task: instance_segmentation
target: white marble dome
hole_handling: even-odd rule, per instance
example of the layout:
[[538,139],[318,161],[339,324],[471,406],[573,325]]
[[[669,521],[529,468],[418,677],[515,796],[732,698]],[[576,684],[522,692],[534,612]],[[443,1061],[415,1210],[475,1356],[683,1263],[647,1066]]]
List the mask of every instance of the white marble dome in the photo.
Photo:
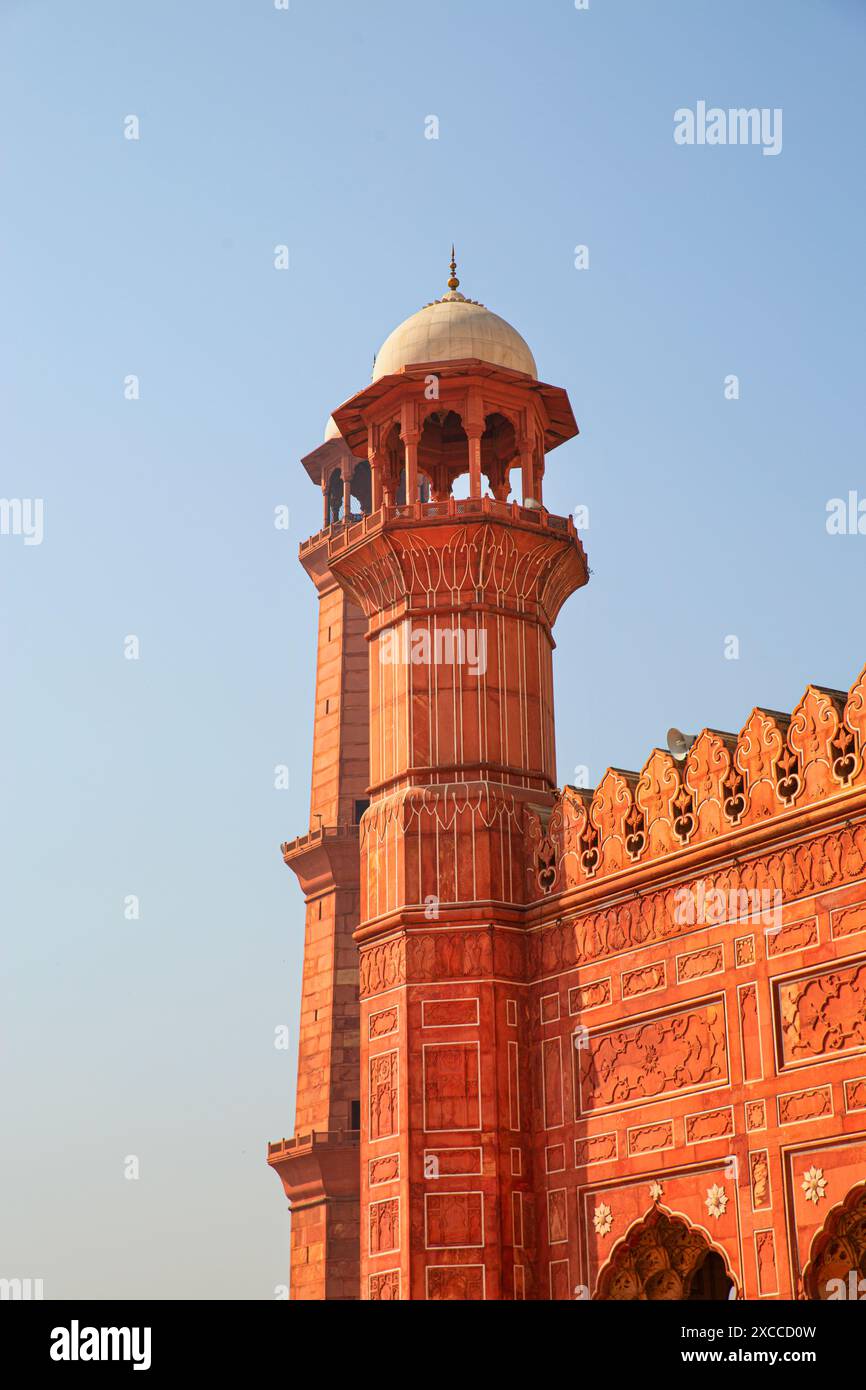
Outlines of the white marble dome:
[[383,344],[376,357],[372,380],[394,373],[409,365],[472,358],[527,374],[536,379],[538,375],[533,354],[524,339],[510,324],[481,304],[466,298],[456,290],[457,281],[452,268],[451,288],[443,298],[426,306],[396,327]]

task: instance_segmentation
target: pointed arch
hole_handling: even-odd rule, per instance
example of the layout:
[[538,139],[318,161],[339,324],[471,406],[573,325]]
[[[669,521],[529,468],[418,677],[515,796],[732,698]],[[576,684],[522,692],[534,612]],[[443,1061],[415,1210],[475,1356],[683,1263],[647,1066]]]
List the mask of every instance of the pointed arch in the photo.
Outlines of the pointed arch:
[[834,1292],[834,1281],[840,1281],[847,1288],[851,1274],[855,1272],[857,1281],[866,1278],[866,1181],[854,1185],[843,1200],[830,1210],[822,1226],[815,1235],[811,1243],[808,1262],[803,1274],[803,1284],[806,1300],[824,1301],[834,1297],[849,1296]]
[[[607,1261],[598,1274],[593,1299],[603,1301],[687,1301],[691,1296],[694,1282],[709,1256],[721,1261],[721,1270],[734,1297],[741,1297],[740,1290],[724,1248],[714,1242],[705,1228],[692,1224],[683,1216],[657,1204],[634,1223],[614,1247]],[[719,1296],[727,1298],[733,1296],[728,1293]]]

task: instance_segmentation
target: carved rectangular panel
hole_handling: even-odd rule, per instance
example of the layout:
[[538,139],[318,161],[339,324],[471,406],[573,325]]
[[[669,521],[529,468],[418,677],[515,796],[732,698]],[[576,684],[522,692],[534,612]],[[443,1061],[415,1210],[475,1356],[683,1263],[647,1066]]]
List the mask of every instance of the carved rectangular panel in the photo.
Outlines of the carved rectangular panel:
[[737,994],[743,1077],[746,1082],[763,1079],[763,1059],[761,1046],[759,1005],[757,987],[754,983],[738,986]]
[[766,1102],[762,1099],[757,1101],[745,1102],[745,1118],[747,1131],[757,1131],[767,1128],[766,1109]]
[[734,960],[736,968],[742,968],[754,964],[756,959],[755,948],[755,936],[747,936],[740,938],[736,938],[734,944]]
[[371,1255],[389,1253],[399,1250],[400,1244],[399,1213],[399,1197],[369,1203],[369,1250]]
[[629,1156],[635,1156],[645,1153],[663,1150],[673,1147],[674,1143],[673,1120],[666,1120],[655,1124],[632,1128],[627,1131],[627,1144]]
[[565,1144],[556,1144],[545,1148],[545,1171],[548,1173],[560,1172],[565,1170]]
[[565,1188],[548,1192],[547,1196],[548,1212],[548,1241],[551,1245],[567,1241],[568,1237],[568,1223],[566,1193]]
[[587,1045],[575,1051],[578,1106],[581,1114],[651,1102],[661,1096],[723,1084],[728,1081],[728,1054],[724,1002],[721,997],[683,1007],[677,1011],[588,1034]]
[[618,1141],[616,1132],[608,1132],[601,1134],[574,1140],[575,1166],[580,1167],[590,1166],[594,1164],[612,1161],[616,1159],[618,1150]]
[[400,1175],[400,1157],[398,1152],[373,1158],[369,1162],[369,1186],[374,1186],[398,1180]]
[[477,998],[426,1000],[422,1001],[422,1028],[477,1026],[479,1022],[479,1002]]
[[687,1143],[696,1144],[731,1136],[734,1132],[733,1108],[726,1107],[721,1109],[698,1112],[685,1116],[685,1134]]
[[783,1125],[806,1122],[827,1117],[833,1115],[832,1093],[829,1085],[807,1088],[805,1090],[779,1095],[777,1099],[779,1125]]
[[569,1013],[573,1015],[601,1007],[611,1002],[611,977],[607,977],[584,985],[574,987],[569,990]]
[[846,1081],[844,1089],[846,1111],[850,1112],[866,1109],[866,1076]]
[[549,994],[541,997],[539,1002],[540,1012],[540,1023],[545,1024],[552,1023],[558,1021],[560,1014],[560,1002],[558,994]]
[[568,1300],[572,1297],[569,1272],[569,1260],[562,1260],[551,1261],[549,1269],[550,1295],[551,1300],[560,1301]]
[[561,1039],[557,1037],[543,1041],[542,1047],[542,1075],[545,1127],[550,1128],[560,1126],[563,1122],[563,1089]]
[[480,1128],[480,1074],[479,1045],[475,1043],[443,1044],[424,1045],[424,1128],[428,1131],[476,1130]]
[[399,1129],[397,1076],[398,1070],[398,1051],[390,1051],[369,1057],[370,1092],[369,1097],[369,1130],[371,1141],[396,1135]]
[[834,939],[844,939],[860,933],[866,931],[866,903],[860,903],[852,906],[836,910],[831,913],[831,933]]
[[764,1149],[749,1153],[749,1172],[752,1210],[757,1211],[772,1207],[768,1151]]
[[482,1175],[482,1150],[480,1146],[473,1147],[445,1148],[429,1148],[424,1150],[425,1177],[429,1173],[431,1177],[441,1177],[475,1175]]
[[724,968],[724,955],[723,948],[720,944],[700,950],[679,955],[676,959],[677,982],[681,983],[722,972]]
[[754,1233],[755,1252],[758,1277],[758,1285],[761,1296],[778,1295],[778,1276],[776,1266],[775,1241],[773,1230],[763,1230]]
[[808,919],[782,925],[777,929],[772,929],[765,932],[766,954],[768,959],[773,959],[791,952],[807,949],[819,944],[819,937],[817,919],[813,917]]
[[375,1273],[369,1276],[369,1300],[374,1301],[395,1301],[400,1299],[400,1273],[399,1268]]
[[484,1244],[483,1223],[483,1195],[478,1192],[451,1192],[447,1193],[425,1194],[426,1248],[479,1247]]
[[512,1131],[518,1131],[520,1127],[519,1061],[518,1042],[509,1040],[507,1045],[508,1077],[509,1127]]
[[625,1000],[664,988],[666,983],[666,974],[664,962],[657,962],[644,967],[622,973],[620,980],[621,998]]
[[432,1301],[446,1300],[463,1301],[483,1301],[485,1297],[485,1271],[483,1265],[458,1265],[428,1266],[426,1270],[426,1282],[427,1300]]
[[775,989],[776,1026],[782,1067],[792,1066],[824,1057],[866,1049],[866,961],[862,960],[796,978],[777,981]]
[[522,1194],[518,1191],[512,1191],[511,1195],[512,1217],[512,1243],[517,1248],[522,1247],[524,1242],[523,1233]]
[[393,1034],[398,1030],[399,1014],[399,1006],[395,1006],[370,1014],[368,1022],[368,1038],[372,1040]]

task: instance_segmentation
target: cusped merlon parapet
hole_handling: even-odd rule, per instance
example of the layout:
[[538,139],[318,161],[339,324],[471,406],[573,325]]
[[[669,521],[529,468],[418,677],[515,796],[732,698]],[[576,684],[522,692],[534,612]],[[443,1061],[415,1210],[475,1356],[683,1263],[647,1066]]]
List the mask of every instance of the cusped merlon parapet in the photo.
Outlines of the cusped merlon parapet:
[[791,715],[755,707],[738,735],[706,728],[695,739],[681,763],[660,748],[653,751],[639,774],[609,768],[593,791],[568,785],[562,789],[546,830],[544,877],[538,881],[537,896],[597,880],[780,817],[796,823],[798,811],[825,802],[842,802],[866,788],[866,666],[848,693],[810,684]]

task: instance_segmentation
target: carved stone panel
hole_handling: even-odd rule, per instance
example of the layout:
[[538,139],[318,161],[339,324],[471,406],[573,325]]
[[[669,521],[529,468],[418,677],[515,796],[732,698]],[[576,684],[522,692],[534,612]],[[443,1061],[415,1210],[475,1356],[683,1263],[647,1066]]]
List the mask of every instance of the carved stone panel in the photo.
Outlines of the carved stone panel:
[[371,1255],[383,1254],[398,1250],[400,1243],[399,1216],[399,1197],[371,1203],[369,1209],[369,1249]]
[[398,1097],[397,1082],[398,1054],[395,1050],[372,1056],[369,1060],[370,1088],[370,1139],[375,1140],[390,1137],[398,1133]]
[[575,1052],[578,1081],[579,1106],[582,1113],[645,1102],[694,1087],[725,1083],[728,1078],[728,1056],[724,1004],[720,998],[655,1018],[589,1035],[588,1046]]
[[460,1247],[474,1247],[483,1245],[483,1196],[476,1192],[452,1193],[425,1194],[427,1240],[427,1248]]
[[783,1064],[789,1065],[837,1053],[866,1047],[866,962],[859,962],[790,981],[779,982],[776,987],[777,1016]]
[[476,1043],[428,1045],[424,1047],[424,1122],[426,1131],[478,1130],[480,1125],[479,1049]]
[[449,1266],[432,1266],[427,1268],[427,1299],[433,1301],[451,1300],[456,1301],[480,1301],[484,1299],[484,1266]]

